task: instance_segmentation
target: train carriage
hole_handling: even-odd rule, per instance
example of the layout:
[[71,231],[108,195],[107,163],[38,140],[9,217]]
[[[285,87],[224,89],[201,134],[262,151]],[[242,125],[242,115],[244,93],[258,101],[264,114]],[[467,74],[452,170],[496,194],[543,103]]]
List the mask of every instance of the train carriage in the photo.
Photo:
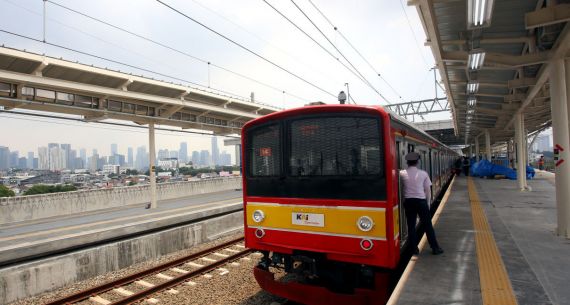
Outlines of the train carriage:
[[[430,136],[378,106],[333,105],[318,105],[304,107],[271,114],[247,123],[242,130],[245,241],[247,247],[261,251],[265,255],[253,272],[261,287],[275,294],[306,304],[380,304],[385,300],[389,271],[396,268],[406,243],[407,232],[401,199],[399,193],[399,169],[403,168],[403,157],[407,152],[416,151],[421,155],[421,167],[428,172],[433,182],[432,196],[437,196],[451,176],[451,167],[456,154]],[[285,281],[275,280],[269,267],[282,268],[291,278]]]

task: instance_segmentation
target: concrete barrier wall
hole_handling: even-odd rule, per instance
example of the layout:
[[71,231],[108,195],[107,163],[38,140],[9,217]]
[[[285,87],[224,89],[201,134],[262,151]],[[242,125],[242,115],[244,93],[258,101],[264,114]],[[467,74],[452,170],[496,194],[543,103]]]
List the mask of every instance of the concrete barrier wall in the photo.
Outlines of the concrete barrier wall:
[[16,266],[0,269],[0,304],[6,304],[44,292],[50,291],[100,275],[163,256],[173,252],[189,248],[228,235],[237,233],[243,229],[243,212],[237,212],[214,218],[201,222],[127,240],[112,243],[105,245]]
[[[77,213],[144,203],[150,202],[149,185],[135,186],[105,189],[36,195],[0,198],[0,224],[39,219],[56,216],[71,215]],[[241,177],[229,177],[194,181],[167,183],[157,185],[157,196],[158,200],[174,199],[192,195],[236,189],[241,187]]]

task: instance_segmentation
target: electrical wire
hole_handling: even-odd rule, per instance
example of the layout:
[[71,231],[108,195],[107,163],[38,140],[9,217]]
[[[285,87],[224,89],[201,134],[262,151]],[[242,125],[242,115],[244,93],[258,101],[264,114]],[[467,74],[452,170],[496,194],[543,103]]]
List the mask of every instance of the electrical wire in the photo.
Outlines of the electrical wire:
[[270,46],[286,55],[304,66],[306,66],[317,72],[322,76],[330,80],[340,83],[340,80],[335,79],[331,79],[331,75],[327,75],[323,72],[315,69],[315,67],[311,67],[310,64],[303,61],[296,56],[291,54],[285,50],[273,44],[259,35],[255,34],[239,24],[231,20],[227,17],[219,13],[200,2],[196,0],[190,0],[197,5],[222,19],[252,36]]
[[[205,59],[201,58],[180,50],[173,47],[137,33],[92,16],[82,12],[63,5],[51,0],[47,0],[45,1],[56,6],[71,12],[105,25],[115,29],[164,48],[200,62],[237,76],[248,80],[266,87],[279,92],[282,92],[283,90],[259,80],[253,78],[211,62]],[[286,94],[298,99],[308,102],[308,99],[286,92]]]
[[307,0],[313,7],[341,37],[345,41],[360,57],[380,78],[401,100],[403,100],[402,96],[395,89],[373,66],[361,53],[347,38],[330,20],[311,0]]
[[389,101],[369,82],[366,78],[351,62],[336,46],[322,31],[312,20],[297,4],[294,0],[290,0],[294,5],[309,21],[317,30],[333,47],[342,57],[354,70],[360,77],[360,78],[364,83],[365,84],[374,91],[383,99],[387,102]]
[[211,32],[221,37],[231,43],[235,45],[260,59],[281,70],[312,87],[322,92],[335,98],[337,97],[335,94],[331,93],[319,86],[309,81],[293,72],[274,62],[265,57],[230,38],[199,21],[193,18],[179,10],[168,4],[160,0],[156,0],[157,2],[180,15],[197,24],[201,26]]
[[414,39],[416,43],[416,46],[424,62],[427,66],[430,66],[427,61],[420,47],[419,46],[419,42],[414,31],[407,13],[403,4],[400,0],[396,0],[399,2],[402,9],[404,13],[409,27]]
[[[91,123],[104,125],[115,126],[148,130],[148,128],[144,126],[121,123],[113,122],[96,121],[90,122],[86,122],[80,118],[76,118],[60,116],[42,114],[17,111],[5,110],[0,110],[0,113],[14,115],[28,116],[41,118],[61,120],[79,122],[85,124],[89,124]],[[214,136],[214,134],[202,132],[184,130],[180,130],[156,127],[155,130],[198,135],[207,136]],[[57,124],[78,127],[76,126],[94,128],[91,126],[77,125],[54,122],[45,121],[26,118],[25,120],[48,123],[52,123]],[[119,131],[127,131],[127,130],[108,128],[97,127],[97,129],[103,129]],[[235,138],[239,139],[242,138],[238,136],[220,135],[220,137],[231,138]],[[139,133],[148,133],[142,131]],[[161,134],[164,135],[169,135],[167,134]]]

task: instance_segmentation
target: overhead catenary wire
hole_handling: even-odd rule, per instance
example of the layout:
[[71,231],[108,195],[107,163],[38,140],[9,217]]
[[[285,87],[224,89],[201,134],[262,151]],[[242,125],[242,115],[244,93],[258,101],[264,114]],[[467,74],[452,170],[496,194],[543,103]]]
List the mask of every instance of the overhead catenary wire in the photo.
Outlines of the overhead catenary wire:
[[324,33],[313,21],[302,9],[294,0],[290,0],[294,5],[309,21],[317,30],[333,47],[349,65],[353,68],[355,72],[364,83],[365,84],[379,95],[383,99],[387,102],[389,102],[366,78],[352,63],[338,48]]
[[[98,18],[61,4],[51,0],[47,0],[45,1],[56,6],[89,19],[133,36],[169,50],[175,52],[184,56],[208,65],[229,73],[248,80],[266,87],[278,92],[282,92],[283,90],[272,85],[235,71],[216,64],[210,61],[193,55],[187,52],[178,49],[171,46],[124,28]],[[287,92],[286,94],[293,97],[307,102],[309,99]]]
[[401,100],[403,100],[402,96],[395,89],[375,68],[362,54],[348,39],[331,21],[314,3],[312,0],[307,0],[315,9],[340,36],[360,57],[376,74]]
[[160,0],[154,0],[162,5],[182,16],[191,21],[201,26],[211,32],[219,36],[249,53],[264,61],[288,74],[310,86],[326,94],[335,98],[337,97],[336,95],[311,82],[295,73],[280,65],[256,52],[232,39],[225,35],[219,32],[199,21],[191,17],[183,12],[164,2]]
[[427,61],[419,45],[419,41],[418,40],[411,24],[411,22],[408,16],[404,6],[402,2],[400,0],[396,0],[399,2],[408,24],[410,30],[413,36],[415,43],[416,46],[424,62],[427,66],[431,66],[430,65]]
[[[85,122],[83,119],[79,118],[68,117],[43,114],[8,110],[0,110],[0,113],[21,116],[26,116],[40,118],[61,120],[79,122],[87,125],[92,123],[95,124],[123,127],[141,129],[148,129],[148,127],[137,125],[113,122],[96,121],[90,122]],[[155,127],[155,130],[162,131],[191,134],[197,135],[208,136],[219,136],[214,134],[203,132],[162,128]],[[225,135],[220,135],[220,137],[233,138],[242,138],[238,136]],[[104,129],[119,131],[126,131],[121,129],[103,128]],[[58,123],[39,120],[32,120],[33,121],[48,123]],[[59,123],[59,124],[71,126],[80,126],[78,125],[74,125]],[[81,126],[84,127],[90,127],[88,126]],[[32,119],[26,118],[30,120]]]

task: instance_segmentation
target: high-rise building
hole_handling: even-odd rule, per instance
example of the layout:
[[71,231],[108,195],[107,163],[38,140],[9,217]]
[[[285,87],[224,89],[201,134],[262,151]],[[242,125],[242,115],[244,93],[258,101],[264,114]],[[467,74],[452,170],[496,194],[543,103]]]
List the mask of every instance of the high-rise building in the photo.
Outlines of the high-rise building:
[[61,144],[60,146],[62,158],[62,163],[63,169],[72,169],[72,164],[73,162],[71,158],[71,145],[69,144]]
[[220,165],[225,166],[230,166],[231,164],[231,155],[225,151],[223,151],[220,155]]
[[11,151],[9,155],[9,167],[12,167],[17,168],[18,166],[19,156],[19,152],[17,151]]
[[211,144],[212,148],[211,151],[211,159],[214,166],[219,164],[219,157],[220,157],[217,138],[216,136],[213,136],[211,140]]
[[34,164],[34,152],[28,152],[27,157],[27,162],[26,167],[29,169],[35,169]]
[[168,149],[159,149],[158,152],[157,156],[157,160],[161,159],[165,159],[170,157],[170,154]]
[[192,154],[191,160],[193,165],[198,166],[196,165],[200,165],[200,152],[196,151],[193,151]]
[[50,168],[49,166],[50,162],[48,148],[46,147],[39,147],[38,150],[38,164],[37,168],[41,170],[49,170]]
[[17,168],[23,169],[27,168],[27,158],[25,157],[20,157],[18,160],[18,164]]
[[188,161],[188,153],[187,142],[181,142],[178,154],[178,158],[181,163],[187,163]]
[[93,154],[92,157],[89,158],[89,169],[92,173],[97,171],[98,168],[99,156],[98,154]]
[[133,167],[134,165],[134,158],[133,149],[132,147],[128,147],[127,162],[127,166],[129,167]]
[[0,170],[3,169],[8,169],[9,167],[9,157],[10,153],[9,148],[4,146],[0,146]]
[[118,145],[116,143],[112,143],[114,144],[111,144],[111,151],[110,155],[112,156],[116,154],[118,154]]
[[71,170],[74,170],[80,168],[82,167],[77,167],[76,161],[77,157],[77,151],[72,149],[69,152],[67,160],[67,168]]
[[83,164],[82,168],[86,168],[88,163],[86,151],[86,149],[82,148],[80,150],[80,155],[79,157],[83,160]]
[[48,153],[49,159],[49,170],[53,171],[60,170],[62,169],[61,156],[61,150],[57,144],[57,146],[51,145],[53,146],[49,147]]
[[179,152],[174,150],[173,150],[169,152],[169,158],[174,158],[178,160],[179,158]]
[[202,150],[200,153],[200,160],[199,164],[203,166],[210,166],[211,164],[211,159],[210,154],[208,150]]
[[135,168],[137,169],[141,169],[141,170],[149,167],[149,158],[145,146],[140,146],[139,148],[138,146],[136,153]]

